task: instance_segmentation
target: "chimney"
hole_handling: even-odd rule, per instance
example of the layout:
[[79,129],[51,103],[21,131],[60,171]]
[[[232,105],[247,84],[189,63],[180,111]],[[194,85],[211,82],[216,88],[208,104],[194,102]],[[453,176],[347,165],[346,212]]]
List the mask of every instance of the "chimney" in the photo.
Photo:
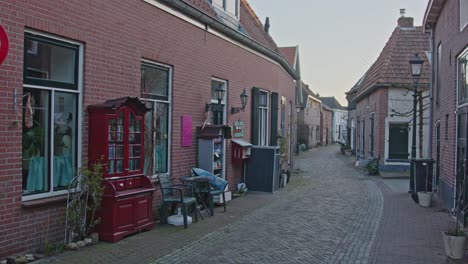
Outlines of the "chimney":
[[265,26],[264,24],[264,29],[266,33],[269,33],[270,25],[269,17],[266,17]]
[[401,15],[399,19],[398,20],[398,27],[403,28],[413,28],[414,26],[414,19],[411,17],[407,17],[405,16],[406,12],[406,9],[400,9],[400,15]]

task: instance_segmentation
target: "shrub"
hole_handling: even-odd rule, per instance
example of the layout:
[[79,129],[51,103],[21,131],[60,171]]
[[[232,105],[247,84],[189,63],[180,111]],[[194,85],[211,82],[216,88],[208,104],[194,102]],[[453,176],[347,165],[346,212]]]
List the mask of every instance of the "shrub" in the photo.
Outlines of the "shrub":
[[379,171],[379,162],[378,158],[371,158],[367,164],[366,167],[367,173],[370,175],[378,175]]

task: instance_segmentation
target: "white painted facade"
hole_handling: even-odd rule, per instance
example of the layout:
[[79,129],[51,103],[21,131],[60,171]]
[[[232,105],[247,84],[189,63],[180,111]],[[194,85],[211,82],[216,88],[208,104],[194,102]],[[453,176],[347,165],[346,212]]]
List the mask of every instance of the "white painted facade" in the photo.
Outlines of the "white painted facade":
[[333,109],[333,126],[332,141],[335,142],[341,142],[345,143],[347,139],[347,132],[348,116],[348,112],[347,110],[337,109]]
[[[411,155],[412,137],[412,129],[413,125],[412,121],[413,115],[412,116],[413,104],[413,91],[400,88],[388,88],[388,114],[385,120],[385,159],[384,163],[390,165],[407,165],[407,162],[389,161],[390,128],[390,124],[408,124],[408,154]],[[422,155],[420,155],[419,146],[419,112],[417,109],[416,126],[416,158],[428,158],[429,130],[429,91],[422,92],[423,98],[423,122]],[[419,104],[416,108],[419,109]]]

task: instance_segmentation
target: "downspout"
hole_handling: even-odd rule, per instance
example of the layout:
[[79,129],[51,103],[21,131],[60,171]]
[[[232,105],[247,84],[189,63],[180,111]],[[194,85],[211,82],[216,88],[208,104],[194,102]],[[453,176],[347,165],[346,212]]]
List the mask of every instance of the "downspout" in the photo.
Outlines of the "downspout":
[[295,80],[300,80],[300,76],[286,60],[286,59],[274,51],[262,45],[236,30],[231,28],[223,23],[206,14],[181,0],[159,0],[165,3],[174,8],[202,22],[219,31],[229,37],[270,58],[278,62],[288,73]]
[[[431,26],[430,24],[430,36],[431,58],[431,63],[430,68],[431,66],[430,91],[429,98],[430,102],[429,109],[429,133],[428,137],[429,141],[428,152],[428,158],[432,159],[433,155],[432,151],[433,147],[432,145],[433,141],[433,94],[435,75],[435,71],[434,67],[435,59],[434,53],[435,41],[432,24]],[[433,184],[435,179],[433,177]]]

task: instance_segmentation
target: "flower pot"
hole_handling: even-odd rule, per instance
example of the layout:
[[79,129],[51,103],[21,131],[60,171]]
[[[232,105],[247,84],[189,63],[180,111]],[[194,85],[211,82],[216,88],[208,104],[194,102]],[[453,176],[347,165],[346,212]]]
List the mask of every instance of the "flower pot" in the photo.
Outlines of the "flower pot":
[[445,232],[443,233],[444,247],[446,256],[452,259],[463,259],[465,255],[466,245],[466,237],[465,235],[461,236],[455,236],[449,235]]
[[430,207],[431,205],[432,197],[433,193],[431,192],[418,192],[417,195],[418,195],[419,205],[423,207]]

